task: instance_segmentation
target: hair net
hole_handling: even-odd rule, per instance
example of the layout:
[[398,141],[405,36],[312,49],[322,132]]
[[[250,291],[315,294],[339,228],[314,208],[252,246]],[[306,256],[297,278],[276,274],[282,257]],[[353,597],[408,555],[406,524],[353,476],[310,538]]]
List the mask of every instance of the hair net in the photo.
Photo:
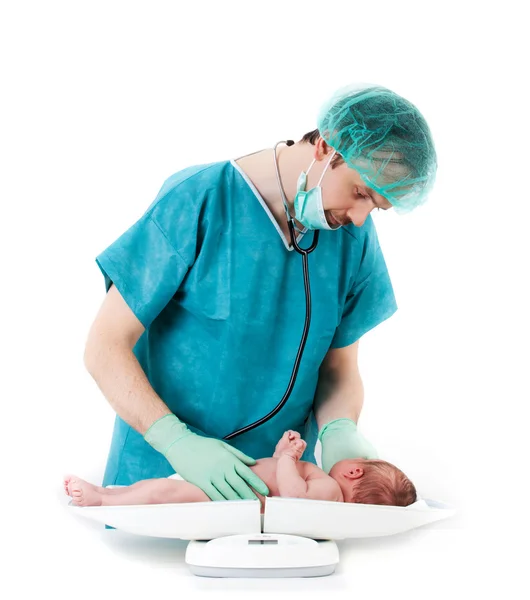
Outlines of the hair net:
[[348,166],[358,171],[364,182],[387,199],[398,213],[406,213],[424,202],[434,183],[437,166],[436,154],[429,127],[418,109],[411,103],[385,87],[372,84],[355,84],[337,91],[321,109],[318,118],[318,127],[321,137],[340,154]]

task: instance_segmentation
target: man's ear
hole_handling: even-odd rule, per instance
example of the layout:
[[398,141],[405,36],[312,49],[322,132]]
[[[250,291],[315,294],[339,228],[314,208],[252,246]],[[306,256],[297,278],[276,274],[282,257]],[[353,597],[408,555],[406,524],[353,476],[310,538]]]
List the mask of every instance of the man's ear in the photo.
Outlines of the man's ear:
[[320,136],[317,140],[315,144],[315,148],[314,157],[320,160],[325,156],[331,152],[333,152],[333,148],[327,144],[325,140]]

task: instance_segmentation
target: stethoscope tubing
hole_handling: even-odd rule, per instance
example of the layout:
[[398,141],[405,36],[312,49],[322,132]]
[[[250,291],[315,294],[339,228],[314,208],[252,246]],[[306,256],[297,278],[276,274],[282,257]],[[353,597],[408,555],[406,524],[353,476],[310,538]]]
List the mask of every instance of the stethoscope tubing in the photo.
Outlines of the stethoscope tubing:
[[314,230],[313,240],[310,246],[305,249],[299,246],[297,242],[294,227],[294,223],[292,218],[289,214],[288,225],[292,244],[294,248],[302,257],[302,261],[306,302],[306,312],[303,332],[289,383],[283,397],[276,407],[269,413],[257,421],[242,428],[224,437],[223,440],[228,440],[247,432],[261,425],[276,415],[285,404],[290,396],[295,384],[300,364],[305,347],[311,322],[311,295],[309,271],[308,255],[317,248],[320,230]]

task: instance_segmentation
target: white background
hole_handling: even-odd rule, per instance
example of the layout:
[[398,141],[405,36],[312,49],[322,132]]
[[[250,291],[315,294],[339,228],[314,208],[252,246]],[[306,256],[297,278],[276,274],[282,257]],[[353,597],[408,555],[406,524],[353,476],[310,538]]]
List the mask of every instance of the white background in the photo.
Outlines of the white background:
[[[522,555],[514,543],[525,540],[528,497],[528,277],[529,273],[528,104],[527,32],[519,2],[276,2],[4,2],[0,11],[1,101],[2,303],[2,508],[3,573],[0,589],[15,598],[43,592],[55,598],[112,597],[141,598],[224,590],[234,595],[303,590],[306,595],[349,591],[370,598],[440,598],[501,589],[510,599],[526,596]],[[313,130],[319,105],[336,89],[356,81],[377,82],[412,100],[429,121],[440,161],[437,182],[429,203],[405,218],[389,212],[374,215],[399,306],[398,313],[360,341],[360,361],[366,396],[360,426],[382,455],[409,474],[423,496],[451,504],[459,510],[455,518],[391,538],[338,542],[342,560],[335,576],[315,580],[237,581],[194,578],[182,563],[186,542],[137,538],[78,521],[67,511],[61,476],[69,471],[100,484],[115,415],[82,364],[87,331],[104,297],[104,283],[94,258],[146,211],[166,177],[186,166],[238,157]]]

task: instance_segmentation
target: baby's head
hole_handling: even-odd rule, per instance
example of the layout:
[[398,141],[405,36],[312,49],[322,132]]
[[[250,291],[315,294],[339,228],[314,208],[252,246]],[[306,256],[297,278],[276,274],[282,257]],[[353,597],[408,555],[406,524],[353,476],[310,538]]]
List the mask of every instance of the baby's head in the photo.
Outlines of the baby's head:
[[392,464],[382,460],[369,460],[360,458],[342,460],[336,463],[329,472],[329,476],[335,479],[341,488],[345,502],[352,503],[374,504],[398,506],[407,506],[417,501],[417,493],[415,487],[402,471]]

